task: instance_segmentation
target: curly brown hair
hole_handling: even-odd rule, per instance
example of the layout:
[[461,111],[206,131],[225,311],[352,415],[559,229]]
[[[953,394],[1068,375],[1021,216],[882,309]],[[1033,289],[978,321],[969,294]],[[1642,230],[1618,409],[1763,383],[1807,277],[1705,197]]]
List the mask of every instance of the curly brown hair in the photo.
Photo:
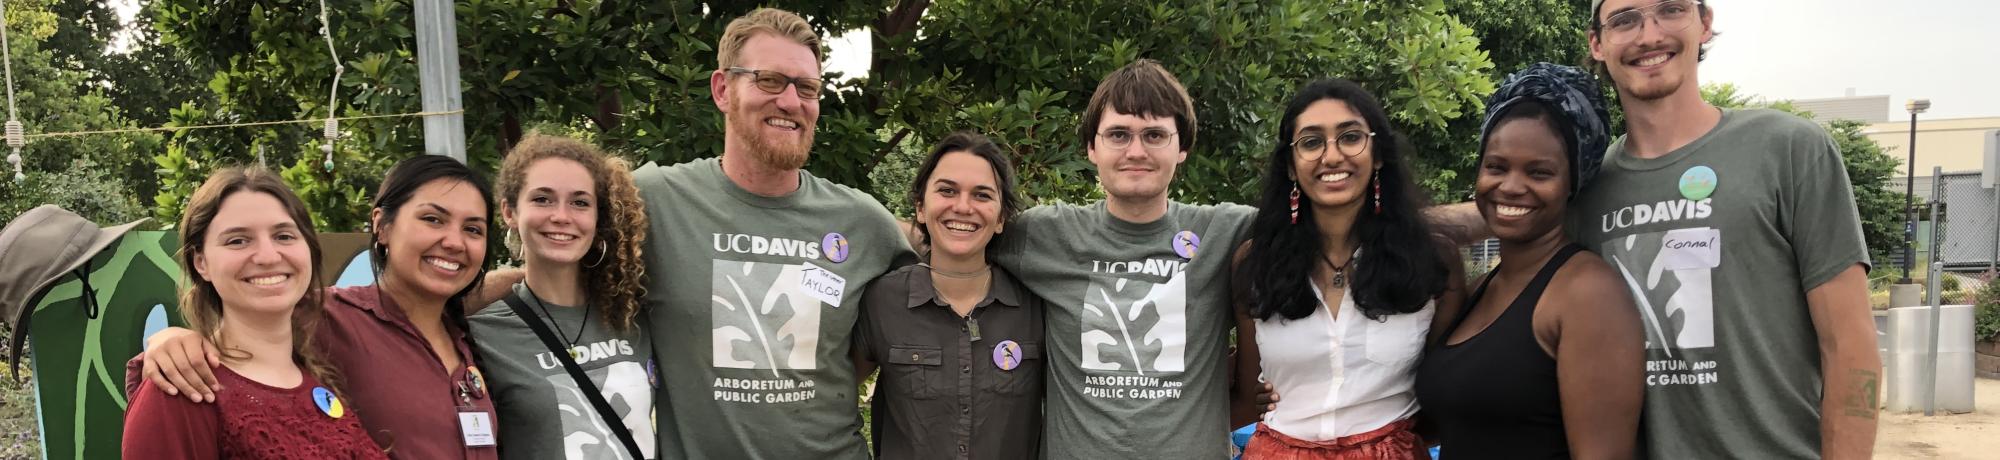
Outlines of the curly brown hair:
[[213,283],[196,274],[196,262],[207,242],[207,234],[225,199],[239,193],[262,193],[272,196],[282,204],[308,250],[311,261],[307,289],[295,306],[292,315],[292,336],[294,359],[308,373],[338,394],[341,381],[338,371],[319,350],[314,335],[325,321],[321,246],[308,211],[302,200],[275,174],[262,168],[228,167],[213,172],[191,196],[178,226],[181,245],[175,256],[184,278],[179,298],[180,311],[189,328],[216,345],[225,359],[235,360],[248,359],[249,353],[231,347],[221,338],[222,319],[225,314],[224,302]]
[[[600,206],[596,206],[597,228],[595,241],[583,260],[597,261],[595,269],[580,270],[589,305],[599,309],[608,325],[620,333],[632,331],[639,308],[639,300],[644,294],[645,267],[641,259],[642,246],[649,229],[644,207],[627,161],[607,154],[591,144],[566,137],[531,134],[520,141],[509,153],[499,173],[498,192],[503,210],[513,210],[519,201],[528,168],[542,159],[561,159],[574,162],[584,167],[593,179],[595,196],[599,197]],[[516,258],[522,256],[517,232],[510,232],[506,243]]]

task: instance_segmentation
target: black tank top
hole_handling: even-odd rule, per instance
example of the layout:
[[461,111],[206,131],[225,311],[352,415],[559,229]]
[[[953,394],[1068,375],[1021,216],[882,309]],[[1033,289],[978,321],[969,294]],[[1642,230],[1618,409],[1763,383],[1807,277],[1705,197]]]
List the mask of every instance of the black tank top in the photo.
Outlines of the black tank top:
[[1555,361],[1540,346],[1531,326],[1537,304],[1554,273],[1582,247],[1572,244],[1561,249],[1538,272],[1532,280],[1489,327],[1455,346],[1446,344],[1484,294],[1491,276],[1477,288],[1444,335],[1445,339],[1429,346],[1420,365],[1415,387],[1424,418],[1434,422],[1439,429],[1441,458],[1565,459],[1570,457],[1562,420]]

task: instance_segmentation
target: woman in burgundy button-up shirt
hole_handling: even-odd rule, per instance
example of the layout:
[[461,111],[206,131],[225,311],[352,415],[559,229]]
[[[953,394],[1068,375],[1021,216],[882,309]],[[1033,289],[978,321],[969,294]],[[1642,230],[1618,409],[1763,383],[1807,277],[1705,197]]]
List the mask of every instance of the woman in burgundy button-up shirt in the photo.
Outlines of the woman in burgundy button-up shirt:
[[[345,389],[370,436],[397,459],[497,459],[493,443],[494,411],[465,335],[463,300],[484,273],[491,188],[485,180],[463,164],[445,157],[424,155],[399,162],[389,173],[377,194],[371,223],[376,232],[370,257],[378,271],[376,286],[327,289],[327,321],[318,333],[318,341],[345,378]],[[214,379],[208,369],[217,362],[211,345],[186,329],[170,329],[155,336],[141,359],[143,376],[170,393],[189,394],[190,399],[212,401]]]

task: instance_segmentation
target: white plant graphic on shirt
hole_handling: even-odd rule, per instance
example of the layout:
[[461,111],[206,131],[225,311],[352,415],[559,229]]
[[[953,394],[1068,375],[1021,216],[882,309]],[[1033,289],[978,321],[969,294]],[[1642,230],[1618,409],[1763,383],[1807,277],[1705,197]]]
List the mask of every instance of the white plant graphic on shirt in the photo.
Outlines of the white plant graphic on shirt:
[[1177,272],[1163,284],[1109,276],[1093,276],[1086,291],[1080,316],[1083,357],[1081,367],[1090,370],[1128,372],[1143,376],[1153,373],[1178,373],[1185,369],[1184,357],[1186,338],[1186,295],[1185,272]]
[[1661,254],[1662,240],[1667,231],[1631,235],[1606,242],[1602,249],[1630,288],[1644,323],[1647,348],[1661,350],[1669,357],[1675,357],[1681,349],[1708,348],[1714,346],[1713,323],[1714,319],[1712,286],[1709,279],[1713,272],[1706,268],[1668,270]]
[[[588,401],[569,374],[559,369],[545,377],[555,392],[561,422],[564,459],[624,459],[632,458]],[[605,367],[586,371],[633,436],[646,458],[654,458],[655,436],[650,427],[651,390],[644,365],[634,362],[617,362]]]
[[802,265],[793,265],[713,260],[712,311],[713,366],[718,368],[769,369],[774,378],[781,378],[780,369],[815,369],[821,301],[807,294],[802,288]]

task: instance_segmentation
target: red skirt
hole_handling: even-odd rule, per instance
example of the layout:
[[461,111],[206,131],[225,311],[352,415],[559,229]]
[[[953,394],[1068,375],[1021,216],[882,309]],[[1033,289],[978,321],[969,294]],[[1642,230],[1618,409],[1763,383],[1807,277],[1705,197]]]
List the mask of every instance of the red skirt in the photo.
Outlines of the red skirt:
[[1428,457],[1427,453],[1419,457],[1419,438],[1412,430],[1414,420],[1404,419],[1371,431],[1324,442],[1297,439],[1268,428],[1265,424],[1260,423],[1245,449],[1242,458],[1246,460],[1373,460],[1378,459],[1411,460]]

